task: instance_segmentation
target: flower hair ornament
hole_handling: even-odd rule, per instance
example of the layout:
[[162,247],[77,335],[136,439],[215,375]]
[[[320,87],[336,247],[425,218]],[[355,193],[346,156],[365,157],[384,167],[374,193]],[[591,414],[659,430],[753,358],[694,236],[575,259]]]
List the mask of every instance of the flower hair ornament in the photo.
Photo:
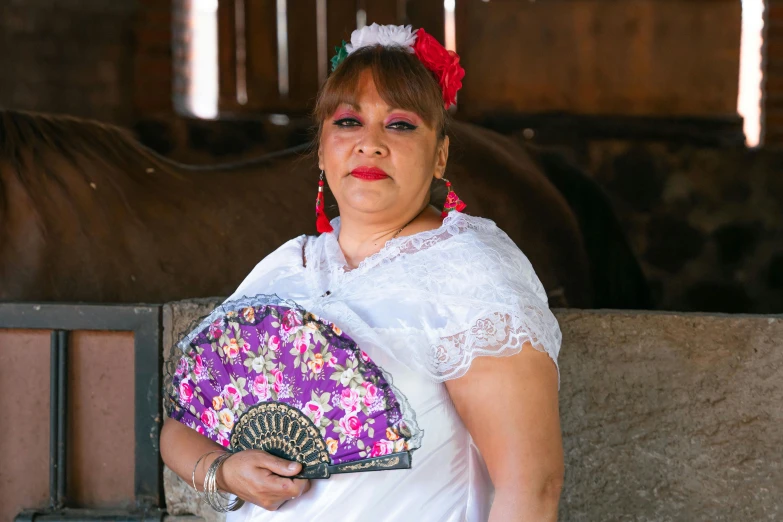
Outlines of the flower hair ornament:
[[387,47],[400,47],[417,56],[424,66],[434,74],[442,91],[444,106],[447,109],[456,102],[456,93],[461,87],[465,72],[459,63],[460,59],[456,52],[446,49],[432,36],[422,29],[412,30],[412,26],[379,25],[375,23],[352,32],[350,44],[343,41],[341,45],[335,48],[336,54],[331,60],[333,72],[345,58],[358,49],[376,45]]

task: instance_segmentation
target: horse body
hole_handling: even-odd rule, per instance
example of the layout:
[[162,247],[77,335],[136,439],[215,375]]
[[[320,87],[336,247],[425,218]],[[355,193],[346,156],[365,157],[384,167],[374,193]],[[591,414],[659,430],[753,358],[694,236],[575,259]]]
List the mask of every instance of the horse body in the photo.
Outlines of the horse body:
[[[255,264],[285,241],[300,234],[314,234],[314,207],[317,173],[313,159],[297,151],[230,167],[194,168],[175,164],[140,146],[120,129],[92,122],[0,110],[0,301],[166,302],[180,299],[230,294]],[[591,280],[590,262],[578,221],[567,202],[530,159],[529,155],[512,140],[478,127],[456,122],[450,133],[453,145],[447,173],[471,213],[494,220],[527,254],[552,299],[552,306],[590,307],[595,300]]]

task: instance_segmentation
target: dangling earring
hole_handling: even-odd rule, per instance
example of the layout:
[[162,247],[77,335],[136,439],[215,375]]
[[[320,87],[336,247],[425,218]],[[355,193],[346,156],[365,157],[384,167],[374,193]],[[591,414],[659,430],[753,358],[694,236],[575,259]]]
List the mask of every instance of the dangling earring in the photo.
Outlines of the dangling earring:
[[324,209],[325,204],[323,191],[324,189],[324,173],[322,169],[321,174],[320,172],[318,193],[316,201],[316,228],[318,233],[332,232],[333,230],[329,220],[326,215]]
[[466,208],[466,204],[462,201],[460,199],[451,187],[451,182],[445,178],[441,178],[445,181],[448,192],[444,205],[444,208],[442,214],[442,218],[444,218],[453,210],[460,212]]

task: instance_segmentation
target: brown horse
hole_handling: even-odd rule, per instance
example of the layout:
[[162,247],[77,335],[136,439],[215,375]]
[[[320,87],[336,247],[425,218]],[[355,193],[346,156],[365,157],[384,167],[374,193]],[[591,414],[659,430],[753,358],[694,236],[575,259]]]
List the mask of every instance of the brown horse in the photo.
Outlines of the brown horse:
[[[315,233],[313,211],[317,174],[314,158],[300,147],[240,164],[201,168],[176,164],[142,147],[122,129],[94,122],[13,111],[0,111],[0,301],[164,302],[179,299],[229,294],[260,259],[291,237],[304,233]],[[608,267],[592,266],[582,224],[566,200],[517,142],[491,131],[463,123],[454,123],[450,131],[452,150],[447,173],[471,213],[492,219],[526,252],[548,292],[553,306],[638,308],[646,306],[646,288],[638,266],[615,224],[606,227],[612,237],[602,240],[600,246],[621,252]],[[632,282],[633,291],[611,295],[595,293],[593,282],[607,275]]]

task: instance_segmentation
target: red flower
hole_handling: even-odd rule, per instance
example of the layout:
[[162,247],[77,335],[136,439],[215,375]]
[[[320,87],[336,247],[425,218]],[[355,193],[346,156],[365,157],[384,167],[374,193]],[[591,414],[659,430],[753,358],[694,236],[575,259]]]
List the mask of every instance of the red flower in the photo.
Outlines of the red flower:
[[416,33],[416,41],[413,47],[415,53],[420,60],[428,69],[434,73],[442,90],[445,109],[455,103],[457,91],[462,87],[462,80],[465,74],[464,70],[459,64],[460,57],[453,51],[447,50],[433,37],[420,28]]

